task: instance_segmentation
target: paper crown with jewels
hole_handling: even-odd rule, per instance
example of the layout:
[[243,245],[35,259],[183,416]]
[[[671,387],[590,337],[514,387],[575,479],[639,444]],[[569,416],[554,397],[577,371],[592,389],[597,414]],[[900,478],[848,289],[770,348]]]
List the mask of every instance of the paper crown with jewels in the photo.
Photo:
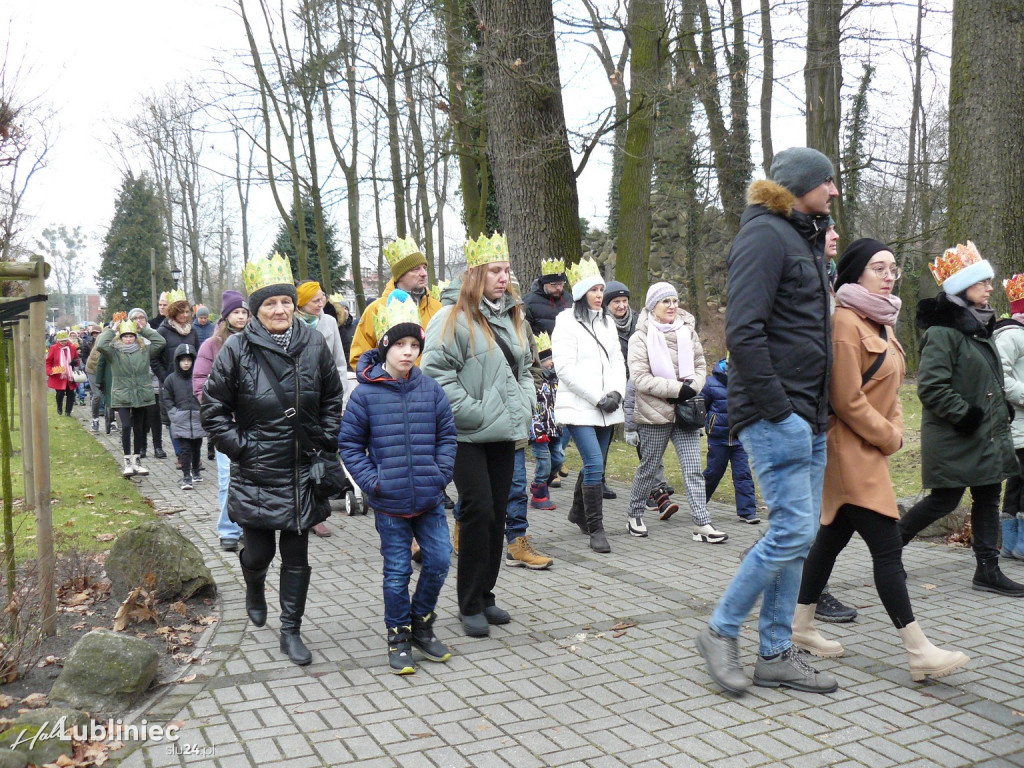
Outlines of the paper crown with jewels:
[[138,335],[138,326],[134,321],[124,320],[118,326],[118,337],[128,334]]
[[187,301],[185,292],[182,290],[171,290],[166,292],[167,294],[167,300],[168,304],[172,304],[179,301]]
[[411,323],[419,325],[419,310],[415,302],[409,294],[400,289],[396,289],[388,296],[388,300],[385,306],[380,308],[374,319],[374,328],[376,337],[381,340],[390,328],[402,323]]
[[430,295],[436,300],[440,301],[442,292],[447,288],[451,281],[446,281],[442,280],[429,288]]
[[545,259],[541,261],[541,272],[542,276],[547,276],[552,275],[559,276],[564,275],[566,271],[564,261],[564,260],[560,258],[558,259]]
[[426,259],[417,243],[410,237],[404,237],[386,244],[383,249],[383,254],[389,265],[392,275],[396,280],[409,271],[419,265],[426,265]]
[[974,243],[968,239],[966,245],[958,244],[954,247],[946,249],[945,253],[928,265],[934,278],[943,291],[948,294],[958,294],[975,283],[994,277],[994,272],[989,262],[983,259]]
[[464,248],[468,269],[490,263],[509,260],[508,246],[505,235],[495,232],[492,236],[488,237],[482,234],[475,240],[467,240]]
[[1008,299],[1012,302],[1024,299],[1024,273],[1019,273],[1014,275],[1009,279],[1003,281],[1003,286]]
[[550,353],[551,349],[551,340],[549,335],[547,332],[543,332],[533,337],[537,348],[538,356],[545,357],[545,352]]
[[243,270],[242,275],[244,287],[250,296],[260,289],[276,285],[293,285],[293,280],[290,262],[276,251],[271,258],[257,258],[249,262]]

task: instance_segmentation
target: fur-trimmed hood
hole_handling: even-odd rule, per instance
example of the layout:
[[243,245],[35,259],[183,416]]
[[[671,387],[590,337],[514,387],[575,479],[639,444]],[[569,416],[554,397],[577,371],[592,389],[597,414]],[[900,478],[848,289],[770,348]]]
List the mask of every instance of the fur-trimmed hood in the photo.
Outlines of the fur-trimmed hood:
[[747,204],[764,206],[770,212],[788,218],[792,215],[796,198],[789,190],[773,181],[765,179],[752,182],[748,188],[747,195]]
[[946,293],[941,292],[934,298],[921,300],[917,308],[916,324],[919,329],[924,330],[934,326],[947,327],[957,330],[966,335],[978,335],[984,338],[990,338],[996,323],[994,315],[988,324],[982,325],[969,310],[951,301]]

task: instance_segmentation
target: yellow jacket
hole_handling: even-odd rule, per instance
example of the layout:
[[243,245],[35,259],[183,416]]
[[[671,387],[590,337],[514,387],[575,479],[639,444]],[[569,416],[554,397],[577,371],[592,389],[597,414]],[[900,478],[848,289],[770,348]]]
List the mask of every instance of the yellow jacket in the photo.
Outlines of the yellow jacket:
[[[377,312],[386,302],[389,295],[395,288],[393,277],[387,284],[381,297],[370,304],[363,313],[354,332],[350,350],[350,367],[355,372],[358,359],[362,354],[378,346],[378,340],[375,333],[375,320]],[[419,309],[420,324],[425,330],[431,318],[442,308],[441,303],[430,295],[429,290],[420,302]],[[417,359],[416,364],[419,365],[421,359]]]

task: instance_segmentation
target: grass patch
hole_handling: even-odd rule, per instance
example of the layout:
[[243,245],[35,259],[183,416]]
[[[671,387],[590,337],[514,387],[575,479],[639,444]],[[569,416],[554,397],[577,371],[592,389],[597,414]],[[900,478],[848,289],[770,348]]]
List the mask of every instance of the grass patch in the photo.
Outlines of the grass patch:
[[[921,404],[916,393],[916,380],[907,380],[900,389],[904,420],[904,432],[903,447],[894,455],[889,457],[890,474],[897,499],[919,497],[922,492],[921,480],[920,449]],[[611,479],[627,484],[631,484],[639,463],[635,449],[621,440],[616,440],[610,445],[606,475]],[[667,481],[676,488],[677,494],[685,494],[679,463],[671,444],[665,455],[665,470]],[[730,466],[727,470],[711,500],[734,507],[735,499]],[[583,466],[574,444],[570,443],[566,456],[566,462],[569,468],[577,471]],[[705,437],[701,444],[702,466],[706,466],[707,441]]]
[[[52,397],[48,399],[52,513],[55,549],[59,554],[71,550],[100,551],[109,549],[114,538],[122,532],[156,516],[152,507],[142,496],[132,481],[121,477],[119,466],[112,455],[86,430],[77,418],[57,417]],[[15,557],[20,562],[37,556],[35,512],[24,508],[24,478],[21,471],[21,434],[16,427],[11,434],[14,452],[11,462],[14,500]],[[11,421],[14,426],[18,424],[17,407]]]

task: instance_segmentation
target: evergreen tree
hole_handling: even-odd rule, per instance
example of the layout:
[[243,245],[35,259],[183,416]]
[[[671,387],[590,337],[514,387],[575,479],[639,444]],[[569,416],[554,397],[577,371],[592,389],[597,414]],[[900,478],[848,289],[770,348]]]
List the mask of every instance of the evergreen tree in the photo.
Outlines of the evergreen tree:
[[[151,181],[145,173],[137,178],[130,173],[124,177],[115,206],[115,212],[104,240],[101,265],[96,277],[99,289],[104,298],[108,317],[119,309],[126,310],[132,307],[143,307],[150,313],[152,309],[150,249],[155,249],[157,285],[168,285],[172,283],[167,262],[167,247],[163,228],[162,207]],[[128,293],[126,300],[121,294],[126,289]]]
[[[304,277],[299,274],[297,255],[286,224],[281,222],[272,250],[288,258],[296,282],[306,278],[318,281],[328,294],[343,287],[345,280],[346,265],[342,263],[341,254],[337,246],[335,229],[332,223],[325,221],[325,230],[324,234],[329,256],[328,261],[331,271],[330,279],[325,281],[322,277],[319,260],[311,258],[308,263],[308,274]],[[305,226],[310,242],[316,242],[316,229],[312,201],[303,197],[302,206]],[[293,207],[291,214],[291,221],[295,225],[296,215]]]

